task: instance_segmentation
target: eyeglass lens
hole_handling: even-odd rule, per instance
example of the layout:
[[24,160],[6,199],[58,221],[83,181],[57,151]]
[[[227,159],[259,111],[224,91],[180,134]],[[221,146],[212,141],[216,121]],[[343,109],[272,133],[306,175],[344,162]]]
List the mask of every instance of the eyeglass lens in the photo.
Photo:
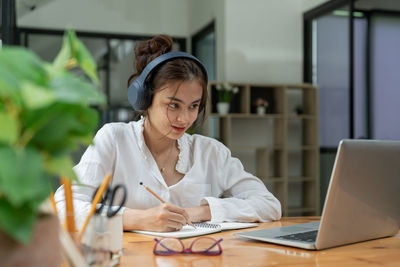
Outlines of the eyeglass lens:
[[172,238],[164,238],[166,239],[162,239],[157,243],[155,251],[159,253],[160,254],[166,254],[179,253],[183,252],[184,248],[184,246],[182,242],[178,239]]
[[221,253],[221,248],[218,244],[221,240],[218,241],[212,238],[206,237],[202,237],[193,241],[189,249],[185,249],[184,244],[179,239],[173,238],[165,238],[158,241],[154,250],[155,254],[166,255],[180,253],[195,253],[213,255],[217,255]]

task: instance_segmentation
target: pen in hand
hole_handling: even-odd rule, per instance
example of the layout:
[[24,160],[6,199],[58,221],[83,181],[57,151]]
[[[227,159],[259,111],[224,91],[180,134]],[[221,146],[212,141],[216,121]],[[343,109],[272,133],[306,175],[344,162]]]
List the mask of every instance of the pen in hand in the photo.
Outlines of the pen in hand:
[[[165,201],[154,192],[149,188],[146,186],[141,182],[140,181],[140,185],[141,185],[150,193],[159,200],[163,203],[166,203],[166,201]],[[191,226],[196,229],[196,227],[191,223],[193,222],[188,221],[188,224]]]

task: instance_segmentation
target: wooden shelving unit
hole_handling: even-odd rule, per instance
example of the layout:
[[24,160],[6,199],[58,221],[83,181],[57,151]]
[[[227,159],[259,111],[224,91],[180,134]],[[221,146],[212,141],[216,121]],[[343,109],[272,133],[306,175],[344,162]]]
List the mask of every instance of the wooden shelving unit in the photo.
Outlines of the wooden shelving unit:
[[[246,170],[254,174],[262,180],[270,191],[281,201],[284,216],[296,216],[315,215],[319,214],[319,156],[318,133],[318,89],[309,84],[264,84],[230,83],[231,85],[239,88],[239,93],[234,95],[231,102],[230,111],[227,115],[221,115],[217,113],[216,106],[218,100],[217,95],[216,85],[224,82],[211,82],[208,87],[209,97],[206,119],[201,130],[202,134],[218,139],[231,149],[233,155],[241,160]],[[256,114],[256,108],[253,104],[258,97],[267,100],[269,104],[264,115]],[[300,104],[302,111],[299,115],[295,110]]]

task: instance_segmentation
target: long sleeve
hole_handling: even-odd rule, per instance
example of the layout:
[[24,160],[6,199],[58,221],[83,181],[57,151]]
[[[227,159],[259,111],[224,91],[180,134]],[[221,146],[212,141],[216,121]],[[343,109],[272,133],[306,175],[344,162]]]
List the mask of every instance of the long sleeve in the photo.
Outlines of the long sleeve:
[[265,222],[273,220],[279,220],[281,217],[281,204],[267,189],[260,179],[245,171],[241,162],[236,158],[232,157],[230,151],[221,144],[218,147],[218,155],[215,162],[217,171],[215,179],[217,180],[216,186],[223,192],[222,197],[206,197],[200,202],[204,205],[208,202],[211,210],[212,220],[216,222],[227,221],[234,221],[245,222],[256,221]]

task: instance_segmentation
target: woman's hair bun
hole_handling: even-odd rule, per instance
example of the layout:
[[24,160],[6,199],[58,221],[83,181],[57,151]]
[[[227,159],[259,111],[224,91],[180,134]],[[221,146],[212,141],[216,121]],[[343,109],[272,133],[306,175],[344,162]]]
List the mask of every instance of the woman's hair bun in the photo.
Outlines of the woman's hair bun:
[[137,75],[142,72],[142,71],[149,62],[155,58],[161,55],[172,51],[173,41],[171,37],[167,35],[162,34],[156,36],[151,39],[138,43],[135,47],[135,67]]

